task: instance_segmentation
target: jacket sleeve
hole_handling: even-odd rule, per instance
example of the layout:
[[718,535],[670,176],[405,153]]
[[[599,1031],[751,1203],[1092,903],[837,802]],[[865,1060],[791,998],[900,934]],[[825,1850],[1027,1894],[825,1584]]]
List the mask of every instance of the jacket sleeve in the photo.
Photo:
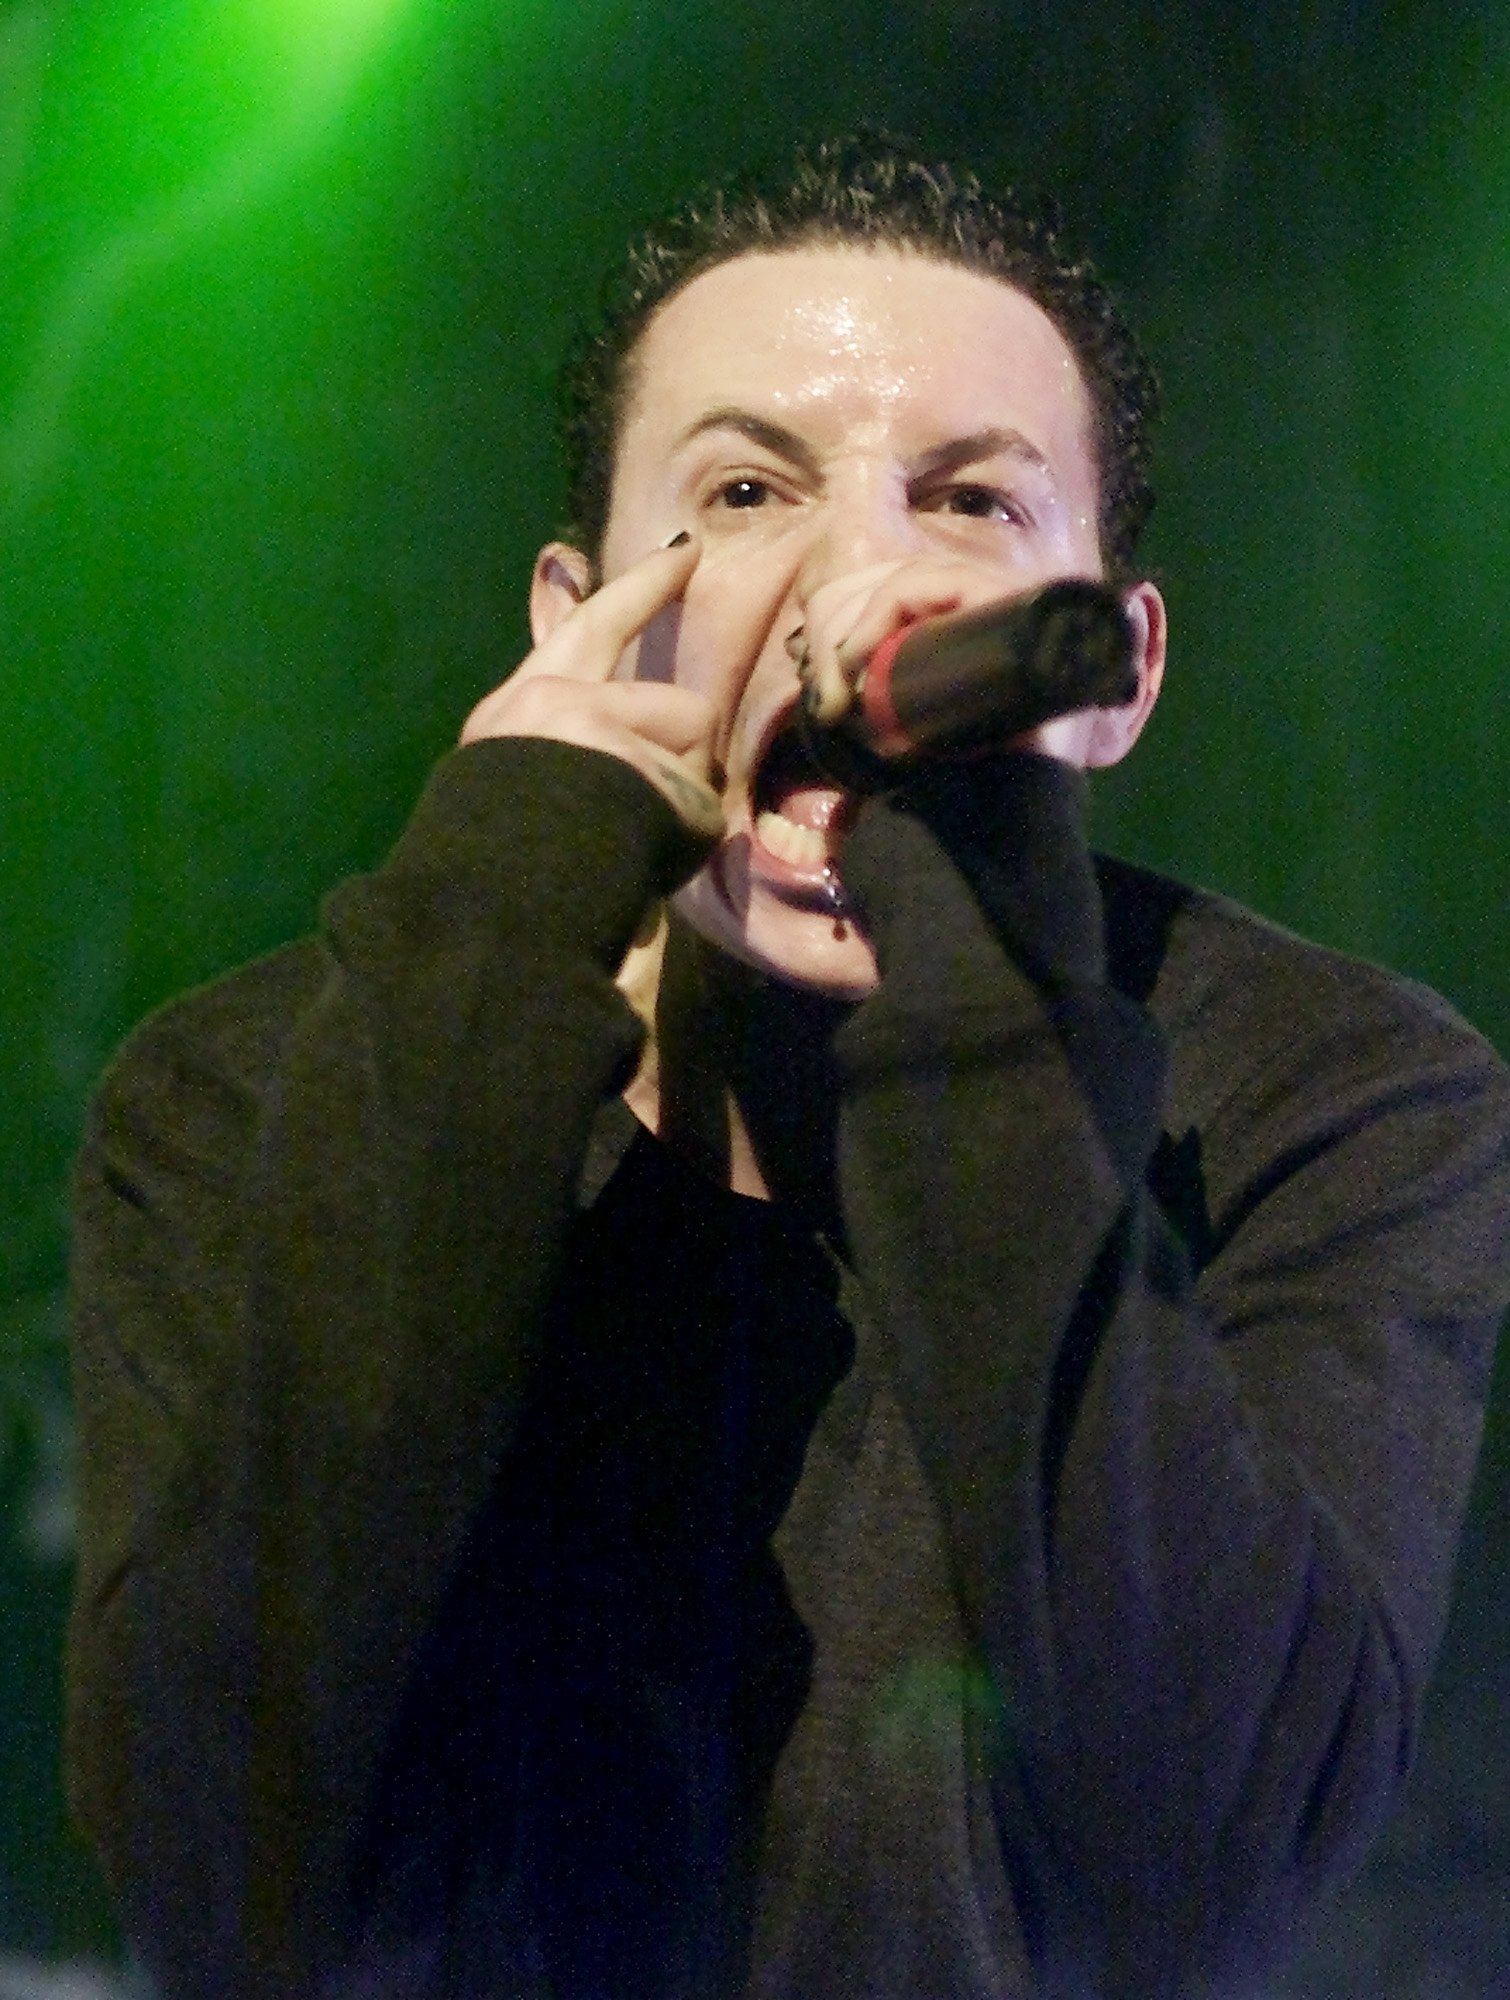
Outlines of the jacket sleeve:
[[1259,1046],[1214,1051],[1231,1073],[1202,1144],[1210,1202],[1209,1241],[1198,1261],[1150,1191],[1149,1170],[1166,1110],[1168,1051],[1150,1015],[1107,983],[1099,899],[1081,828],[1083,779],[1049,759],[1018,755],[925,774],[864,812],[844,866],[877,944],[882,984],[840,1033],[842,1191],[856,1269],[894,1354],[901,1395],[942,1517],[965,1622],[993,1691],[984,1747],[1004,1852],[1045,1994],[1127,2000],[1230,1993],[1286,1944],[1305,1909],[1361,1860],[1406,1766],[1442,1621],[1510,1259],[1510,1097],[1503,1068],[1477,1036],[1368,968],[1351,967],[1326,1018],[1267,1020]]
[[104,1857],[132,1937],[173,2000],[313,1993],[315,1968],[335,1949],[353,1840],[417,1645],[508,1442],[595,1110],[631,1073],[641,1034],[612,977],[646,909],[699,859],[665,802],[616,759],[547,742],[478,743],[444,760],[386,866],[335,890],[286,1009],[266,1023],[267,976],[243,975],[160,1014],[137,1033],[100,1092],[76,1177],[76,1381],[81,1437],[81,1568],[71,1637],[69,1759],[74,1808]]

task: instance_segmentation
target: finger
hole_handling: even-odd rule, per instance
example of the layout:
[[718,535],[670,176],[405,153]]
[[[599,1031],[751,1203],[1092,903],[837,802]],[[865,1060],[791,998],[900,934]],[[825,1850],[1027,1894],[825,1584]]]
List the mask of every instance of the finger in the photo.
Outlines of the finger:
[[819,587],[808,601],[805,634],[811,653],[844,652],[850,635],[864,610],[877,590],[896,575],[899,565],[896,558],[883,563],[875,564]]
[[511,679],[476,708],[461,734],[464,745],[492,737],[541,738],[609,755],[633,767],[664,796],[687,825],[701,835],[717,839],[724,826],[722,803],[712,784],[709,742],[711,707],[703,696],[673,686],[635,683],[596,684],[559,675],[533,678],[521,691]]
[[712,705],[704,694],[668,682],[609,682],[586,697],[594,712],[611,725],[618,726],[681,757],[700,757],[706,769],[711,767],[710,739],[714,714]]
[[834,723],[849,707],[869,657],[884,640],[906,626],[960,608],[967,586],[956,570],[921,570],[914,564],[892,563],[857,574],[815,594],[809,608],[811,616],[808,653],[803,675],[809,707],[820,721]]
[[795,656],[810,712],[820,721],[833,722],[847,710],[863,656],[850,647],[851,634],[878,587],[894,576],[898,567],[896,559],[873,565],[818,588],[808,602],[806,619]]
[[831,649],[820,655],[808,655],[799,670],[804,690],[804,701],[809,712],[817,721],[827,724],[837,721],[852,703],[854,681]]
[[961,610],[968,595],[958,579],[899,578],[879,587],[857,611],[846,635],[838,647],[838,656],[847,671],[854,674],[882,642],[903,627]]
[[945,566],[907,558],[867,567],[816,590],[809,601],[807,625],[816,651],[831,649],[847,662],[872,650],[896,625],[963,604],[973,580],[953,564]]
[[561,674],[536,673],[524,678],[518,671],[475,706],[460,737],[463,744],[494,735],[541,736],[589,747],[611,748],[623,755],[621,739],[639,738],[680,755],[705,750],[712,721],[711,707],[703,695],[665,683],[616,682],[598,683]]
[[681,597],[696,567],[701,549],[691,536],[655,551],[589,595],[531,656],[519,672],[568,674],[573,678],[607,682],[625,649],[659,613]]

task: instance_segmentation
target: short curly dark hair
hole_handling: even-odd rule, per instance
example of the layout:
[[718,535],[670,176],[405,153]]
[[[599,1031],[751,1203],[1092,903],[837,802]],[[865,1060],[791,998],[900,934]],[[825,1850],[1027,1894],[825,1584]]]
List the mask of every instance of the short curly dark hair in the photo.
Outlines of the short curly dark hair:
[[639,341],[657,309],[701,273],[745,254],[848,245],[900,249],[996,277],[1031,298],[1053,322],[1076,355],[1092,408],[1100,494],[1099,533],[1103,559],[1117,581],[1131,578],[1133,552],[1154,502],[1149,477],[1152,428],[1160,405],[1156,378],[1132,331],[1088,261],[1070,255],[1060,241],[1061,220],[1053,204],[1031,205],[1011,189],[988,195],[975,177],[912,158],[905,144],[884,134],[864,133],[802,146],[780,170],[744,174],[698,194],[634,244],[625,263],[605,279],[597,322],[575,340],[562,371],[560,408],[573,536],[595,558],[605,530],[616,453]]

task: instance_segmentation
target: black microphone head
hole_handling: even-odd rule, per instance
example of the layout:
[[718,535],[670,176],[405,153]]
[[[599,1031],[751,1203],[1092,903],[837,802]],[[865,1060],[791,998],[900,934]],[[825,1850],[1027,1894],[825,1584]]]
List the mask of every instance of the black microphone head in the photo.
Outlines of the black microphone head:
[[849,789],[875,790],[895,780],[899,766],[919,756],[961,754],[999,747],[1042,723],[1086,707],[1116,707],[1134,698],[1138,686],[1132,626],[1117,594],[1102,582],[1075,578],[1055,580],[1031,595],[919,623],[877,648],[859,680],[853,706],[831,726],[818,723],[804,706],[798,724],[811,757]]
[[1026,601],[1021,673],[1024,688],[1042,689],[1045,699],[1066,699],[1070,705],[1061,713],[1082,707],[1123,705],[1136,695],[1138,688],[1131,623],[1118,595],[1102,583],[1084,579],[1064,579],[1049,585]]

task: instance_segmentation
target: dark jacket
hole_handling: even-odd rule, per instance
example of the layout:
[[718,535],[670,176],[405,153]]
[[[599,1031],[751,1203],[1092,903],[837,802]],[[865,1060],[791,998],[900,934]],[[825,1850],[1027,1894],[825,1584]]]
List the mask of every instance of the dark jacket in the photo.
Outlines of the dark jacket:
[[991,783],[933,773],[866,809],[845,850],[884,977],[832,1034],[834,1211],[743,1203],[611,1126],[641,1038],[611,979],[639,921],[696,861],[663,802],[615,760],[547,743],[477,744],[445,760],[388,864],[329,897],[322,934],[167,1008],[138,1031],[102,1088],[79,1172],[76,1281],[83,1557],[71,1647],[72,1794],[167,2000],[313,2000],[314,1995],[861,2000],[1213,1993],[1281,1951],[1307,1906],[1362,1858],[1406,1767],[1444,1609],[1510,1259],[1510,1089],[1496,1056],[1434,995],[1293,938],[1223,901],[1086,853],[1078,778],[1038,757],[1000,759]]

